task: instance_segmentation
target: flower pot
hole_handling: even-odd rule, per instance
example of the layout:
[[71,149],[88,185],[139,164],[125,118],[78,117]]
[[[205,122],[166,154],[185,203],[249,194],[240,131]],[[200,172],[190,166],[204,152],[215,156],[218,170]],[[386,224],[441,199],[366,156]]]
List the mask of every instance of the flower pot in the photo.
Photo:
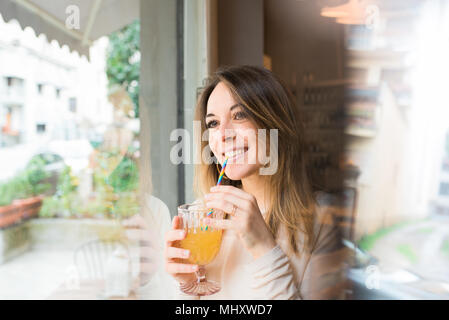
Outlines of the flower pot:
[[37,216],[42,206],[42,202],[43,198],[42,196],[35,196],[35,197],[24,199],[18,199],[13,201],[13,204],[15,204],[21,207],[22,215],[22,219],[27,219],[32,218]]
[[21,221],[22,219],[22,213],[21,206],[14,203],[9,205],[0,207],[0,229],[2,229],[17,223]]

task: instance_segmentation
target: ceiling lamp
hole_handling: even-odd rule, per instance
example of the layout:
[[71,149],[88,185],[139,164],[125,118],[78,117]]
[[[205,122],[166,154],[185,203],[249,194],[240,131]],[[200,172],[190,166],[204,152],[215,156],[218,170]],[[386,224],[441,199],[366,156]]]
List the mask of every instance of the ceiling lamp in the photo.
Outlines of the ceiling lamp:
[[321,15],[325,17],[337,18],[337,23],[346,24],[364,24],[366,16],[366,6],[363,0],[349,0],[349,2],[345,4],[339,6],[333,7],[324,7],[321,11]]
[[345,17],[349,15],[349,11],[348,8],[349,4],[347,2],[346,4],[334,7],[326,7],[322,8],[321,12],[321,16],[333,18]]
[[336,21],[337,23],[341,24],[360,25],[365,24],[366,19],[365,16],[358,17],[354,17],[348,16],[350,17],[345,17],[337,18]]

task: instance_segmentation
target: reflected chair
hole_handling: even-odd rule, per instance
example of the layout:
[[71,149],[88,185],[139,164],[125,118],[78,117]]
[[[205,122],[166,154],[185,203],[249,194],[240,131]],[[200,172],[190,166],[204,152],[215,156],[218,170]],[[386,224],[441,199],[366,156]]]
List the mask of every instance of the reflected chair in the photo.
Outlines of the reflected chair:
[[93,240],[83,244],[75,250],[74,257],[74,262],[81,280],[104,280],[106,276],[106,266],[108,260],[117,248],[121,247],[127,254],[129,257],[129,247],[122,242],[115,240],[108,241],[102,240]]

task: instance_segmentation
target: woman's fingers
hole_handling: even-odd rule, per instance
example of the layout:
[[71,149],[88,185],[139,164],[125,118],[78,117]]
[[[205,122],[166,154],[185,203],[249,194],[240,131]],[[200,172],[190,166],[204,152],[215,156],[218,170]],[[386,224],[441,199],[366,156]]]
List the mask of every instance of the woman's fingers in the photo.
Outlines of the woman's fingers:
[[198,271],[198,265],[193,264],[181,263],[174,259],[185,259],[189,257],[190,251],[185,249],[177,248],[172,246],[174,241],[180,240],[184,239],[186,235],[186,231],[182,229],[182,220],[179,216],[175,216],[172,222],[172,229],[167,232],[165,238],[166,242],[165,255],[165,269],[167,273],[171,275],[176,279],[181,282],[188,278],[193,277],[192,273]]
[[178,216],[175,216],[172,221],[172,229],[181,229],[182,227],[182,218]]
[[171,262],[167,262],[166,265],[166,271],[171,274],[188,273],[192,273],[198,271],[198,265],[192,264],[188,264]]
[[130,218],[122,221],[121,224],[124,229],[124,234],[128,240],[134,241],[138,241],[140,246],[154,246],[158,241],[155,235],[157,230],[152,230],[148,225],[145,220],[140,214],[136,214]]
[[144,258],[146,259],[155,260],[158,256],[159,253],[158,250],[157,250],[152,247],[146,246],[148,247],[140,247],[140,259]]
[[122,226],[126,228],[136,228],[145,229],[148,227],[146,222],[144,218],[139,214],[136,214],[131,217],[126,219],[121,222]]
[[189,256],[191,251],[183,249],[174,247],[167,247],[166,250],[166,258],[171,259],[176,258],[187,259]]
[[153,275],[157,270],[157,264],[155,263],[140,263],[140,270],[139,270],[141,275],[145,274],[146,275]]
[[230,202],[222,199],[219,199],[215,200],[207,200],[206,203],[207,208],[219,209],[226,213],[230,213],[229,214],[233,213],[235,214],[237,210],[237,208],[234,213],[233,210],[234,205]]
[[165,256],[166,259],[179,258],[188,258],[190,253],[189,250],[182,249],[178,248],[172,246],[173,242],[176,241],[183,240],[186,235],[186,231],[179,228],[182,222],[180,217],[175,216],[172,222],[172,229],[167,232],[165,236],[166,243]]
[[171,246],[172,241],[181,240],[185,238],[186,233],[182,228],[181,230],[182,225],[182,221],[181,217],[177,216],[175,216],[172,221],[172,229],[167,232],[165,236],[165,238],[167,246]]
[[154,236],[154,232],[151,230],[140,229],[132,228],[126,228],[124,232],[125,236],[130,240],[135,241],[146,241],[149,243],[156,243],[156,240]]
[[165,239],[168,247],[171,247],[171,243],[174,241],[181,240],[185,238],[186,234],[185,230],[179,229],[171,229],[173,230],[169,230],[166,234]]
[[213,193],[222,193],[231,194],[235,196],[249,201],[253,200],[253,196],[250,194],[240,189],[233,186],[220,185],[218,186],[211,187],[210,191]]
[[214,228],[221,229],[235,229],[236,227],[235,220],[214,219],[210,218],[206,218],[205,220],[205,224]]
[[[204,196],[206,201],[205,205],[209,208],[218,208],[222,210],[227,213],[234,214],[237,212],[238,208],[245,208],[248,201],[231,194],[226,194],[225,196],[221,193],[211,193]],[[237,207],[234,212],[234,206]]]

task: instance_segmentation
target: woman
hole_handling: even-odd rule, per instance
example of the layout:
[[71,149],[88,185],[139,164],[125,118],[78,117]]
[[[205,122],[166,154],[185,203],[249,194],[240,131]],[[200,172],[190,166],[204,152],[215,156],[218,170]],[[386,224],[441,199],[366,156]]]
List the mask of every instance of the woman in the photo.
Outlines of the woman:
[[[195,174],[197,196],[205,200],[207,208],[215,208],[231,214],[231,218],[226,220],[207,219],[210,226],[224,230],[221,249],[215,260],[206,267],[208,279],[219,281],[222,288],[217,294],[201,298],[212,299],[266,299],[341,298],[344,287],[343,263],[345,255],[338,238],[338,230],[327,220],[328,214],[317,206],[309,185],[305,168],[301,116],[297,108],[281,83],[271,72],[263,68],[248,66],[235,66],[218,70],[200,96],[194,120],[201,121],[202,133],[207,131],[208,137],[198,152],[208,147],[217,163],[209,164],[205,162],[197,166]],[[194,279],[198,266],[178,262],[189,255],[188,250],[173,247],[174,241],[183,239],[186,233],[180,229],[180,218],[174,217],[171,231],[166,234],[165,264],[167,272],[180,284]],[[277,141],[264,140],[257,129],[277,129]],[[225,172],[227,177],[220,186],[215,187],[221,166],[227,156],[229,160]],[[261,170],[277,161],[277,170],[271,174],[261,174]],[[265,155],[271,160],[267,163],[261,163]],[[180,292],[178,297],[189,298]]]

